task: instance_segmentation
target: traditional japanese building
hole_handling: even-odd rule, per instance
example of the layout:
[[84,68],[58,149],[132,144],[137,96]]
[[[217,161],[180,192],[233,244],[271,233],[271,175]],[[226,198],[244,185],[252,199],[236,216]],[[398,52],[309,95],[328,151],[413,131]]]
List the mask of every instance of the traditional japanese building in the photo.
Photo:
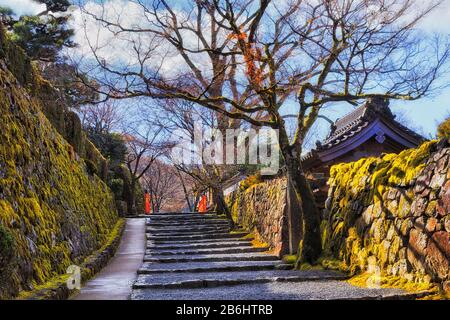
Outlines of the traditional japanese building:
[[317,147],[304,156],[303,155],[302,161],[305,171],[310,172],[313,176],[326,178],[332,165],[339,163],[356,161],[363,157],[378,156],[384,153],[397,153],[403,150],[416,147],[426,140],[425,138],[411,130],[395,120],[395,115],[391,112],[388,101],[383,99],[371,99],[347,115],[333,123],[328,137],[322,142],[316,142]]

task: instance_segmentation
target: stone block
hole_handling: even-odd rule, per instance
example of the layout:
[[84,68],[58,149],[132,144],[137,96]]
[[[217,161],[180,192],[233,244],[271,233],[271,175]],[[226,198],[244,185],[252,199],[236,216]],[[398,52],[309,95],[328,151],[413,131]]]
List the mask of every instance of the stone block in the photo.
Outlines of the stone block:
[[446,230],[449,234],[450,232],[450,215],[447,215],[444,219],[444,224],[445,232]]
[[424,257],[426,253],[428,238],[425,233],[424,233],[419,230],[413,228],[410,232],[407,253],[407,258],[408,260],[414,268],[422,272],[426,270],[425,268]]
[[436,208],[439,215],[443,217],[450,213],[450,181],[448,181],[442,189],[440,194],[440,198],[438,201],[437,206]]
[[[426,255],[425,259],[427,270],[432,273],[432,275],[437,277],[438,279],[442,280],[448,277],[449,269],[449,265],[448,252],[446,258],[446,251],[450,250],[450,245],[447,232],[445,235],[436,235],[441,232],[437,232],[433,236],[426,249]],[[447,237],[447,239],[442,239],[441,237]]]
[[436,218],[432,217],[427,220],[425,228],[427,232],[431,232],[430,233],[436,230],[436,227],[438,223],[438,220]]

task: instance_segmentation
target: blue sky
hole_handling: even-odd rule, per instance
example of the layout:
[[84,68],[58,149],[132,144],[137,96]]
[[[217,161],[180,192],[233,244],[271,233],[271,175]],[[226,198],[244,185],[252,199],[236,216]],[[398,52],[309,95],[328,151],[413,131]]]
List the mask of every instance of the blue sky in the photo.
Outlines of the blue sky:
[[[391,101],[391,109],[396,113],[400,112],[404,118],[406,117],[411,123],[412,127],[416,127],[421,129],[420,131],[428,137],[435,134],[438,123],[442,121],[446,116],[450,115],[450,86],[437,92],[431,97],[426,97],[420,100],[411,102],[399,101]],[[426,31],[439,32],[449,36],[450,24],[450,0],[444,0],[443,5],[426,19],[420,27]],[[0,0],[0,6],[6,6],[11,8],[18,14],[31,14],[42,11],[42,5],[32,0]],[[352,110],[352,106],[335,106],[325,110],[324,114],[334,120]],[[328,129],[328,125],[320,123],[320,136],[325,135]],[[450,84],[450,72],[441,79],[441,82]],[[121,1],[126,2],[123,0],[110,0],[113,1]]]

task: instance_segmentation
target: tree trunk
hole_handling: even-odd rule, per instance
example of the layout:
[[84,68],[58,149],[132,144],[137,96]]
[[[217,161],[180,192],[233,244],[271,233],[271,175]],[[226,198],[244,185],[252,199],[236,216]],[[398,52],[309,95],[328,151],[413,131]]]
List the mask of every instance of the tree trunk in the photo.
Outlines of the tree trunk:
[[289,242],[288,245],[289,250],[289,254],[297,254],[298,250],[302,237],[302,223],[300,203],[299,202],[291,180],[292,179],[289,173],[287,175],[286,205],[286,210],[287,214]]
[[136,195],[135,187],[136,189],[136,180],[135,182],[133,178],[130,184],[130,188],[128,197],[127,202],[127,209],[128,215],[134,215],[135,193]]
[[233,229],[235,226],[231,213],[226,203],[224,198],[223,189],[221,188],[213,188],[213,201],[216,209],[216,213],[219,215],[225,215],[227,218],[229,222],[230,227]]
[[[303,171],[300,160],[296,158],[286,159],[286,163],[290,185],[292,185],[292,195],[295,195],[295,199],[290,198],[288,207],[293,208],[298,207],[298,213],[292,211],[289,217],[291,227],[293,232],[296,232],[297,221],[301,221],[302,228],[301,231],[302,239],[298,248],[298,262],[303,262],[314,263],[319,257],[322,251],[320,233],[320,214],[315,202],[315,197]],[[294,241],[297,237],[293,235],[289,237]]]
[[183,190],[183,191],[188,208],[190,212],[194,212],[195,211],[195,207],[193,207],[189,198],[189,194],[186,187],[184,180],[181,174],[177,171],[176,170],[179,179],[181,183]]
[[198,204],[200,199],[198,194],[196,194],[195,196],[194,194],[194,199],[193,208],[192,212],[197,212],[198,210]]

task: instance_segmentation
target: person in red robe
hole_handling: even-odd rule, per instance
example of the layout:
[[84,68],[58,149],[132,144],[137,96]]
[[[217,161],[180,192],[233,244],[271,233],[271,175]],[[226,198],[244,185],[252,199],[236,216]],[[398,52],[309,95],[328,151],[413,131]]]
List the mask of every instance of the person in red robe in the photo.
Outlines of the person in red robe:
[[207,210],[207,199],[206,195],[202,195],[198,205],[198,212],[201,213],[205,213]]
[[151,213],[150,199],[150,195],[146,189],[145,192],[144,196],[145,208],[145,214],[148,215]]

